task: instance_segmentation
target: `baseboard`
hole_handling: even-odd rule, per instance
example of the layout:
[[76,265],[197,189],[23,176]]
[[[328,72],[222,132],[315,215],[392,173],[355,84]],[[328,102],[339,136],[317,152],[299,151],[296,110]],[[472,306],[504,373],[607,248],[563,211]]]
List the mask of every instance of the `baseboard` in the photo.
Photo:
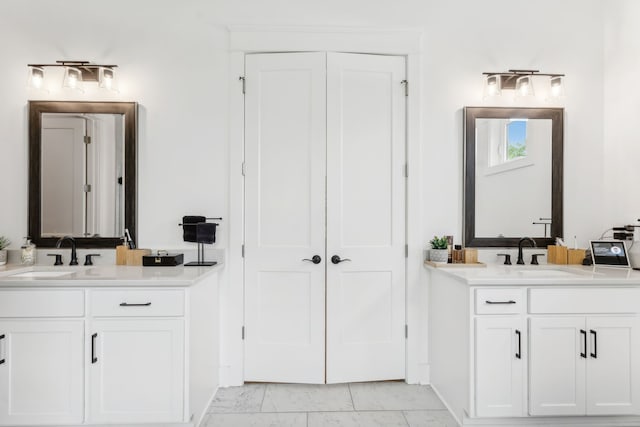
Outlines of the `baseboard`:
[[215,396],[219,387],[216,387],[216,388],[211,396],[208,400],[204,410],[197,421],[198,422],[193,423],[194,427],[199,427],[201,426],[203,421],[206,417],[208,413],[209,408],[210,408],[212,403],[215,398]]
[[454,419],[456,422],[458,426],[462,426],[463,424],[459,418],[457,416],[448,403],[444,398],[442,395],[434,385],[430,385],[432,389],[436,395],[444,405],[450,414]]

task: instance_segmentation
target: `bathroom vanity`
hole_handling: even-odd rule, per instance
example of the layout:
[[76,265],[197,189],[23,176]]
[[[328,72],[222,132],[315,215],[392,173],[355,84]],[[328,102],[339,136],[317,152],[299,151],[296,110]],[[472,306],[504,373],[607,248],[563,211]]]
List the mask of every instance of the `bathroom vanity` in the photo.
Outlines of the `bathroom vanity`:
[[523,425],[535,422],[531,417],[544,417],[544,424],[581,425],[640,425],[640,272],[609,268],[545,266],[491,266],[487,268],[467,269],[428,268],[429,273],[431,385],[462,425]]
[[0,425],[120,425],[189,426],[198,424],[218,387],[218,266],[209,268],[108,266],[82,267],[37,267],[10,267],[0,270]]

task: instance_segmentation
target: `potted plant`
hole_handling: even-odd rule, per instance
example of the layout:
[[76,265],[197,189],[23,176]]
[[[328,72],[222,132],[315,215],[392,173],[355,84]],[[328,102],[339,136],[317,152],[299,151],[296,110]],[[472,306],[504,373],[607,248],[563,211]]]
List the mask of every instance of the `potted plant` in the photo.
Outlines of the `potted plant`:
[[431,248],[429,252],[429,257],[431,262],[438,263],[448,263],[448,241],[446,236],[439,237],[435,236],[430,242]]
[[0,265],[5,265],[7,262],[7,257],[8,253],[6,248],[11,244],[10,240],[4,236],[0,236]]

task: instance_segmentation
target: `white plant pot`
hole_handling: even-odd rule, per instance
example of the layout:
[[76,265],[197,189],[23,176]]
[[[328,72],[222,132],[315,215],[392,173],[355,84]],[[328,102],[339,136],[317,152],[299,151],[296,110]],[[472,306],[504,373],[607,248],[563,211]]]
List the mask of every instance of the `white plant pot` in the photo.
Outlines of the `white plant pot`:
[[435,263],[442,263],[446,264],[448,261],[448,250],[446,249],[430,249],[429,254],[430,258],[430,262],[431,261]]
[[4,250],[0,250],[0,265],[4,265],[7,263],[8,251],[7,249],[2,249]]

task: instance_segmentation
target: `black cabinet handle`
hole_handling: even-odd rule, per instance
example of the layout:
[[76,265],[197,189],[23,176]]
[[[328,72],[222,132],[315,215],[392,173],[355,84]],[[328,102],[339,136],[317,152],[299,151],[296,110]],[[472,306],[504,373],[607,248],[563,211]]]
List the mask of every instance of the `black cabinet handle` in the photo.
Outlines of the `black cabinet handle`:
[[515,334],[517,335],[518,339],[518,350],[515,356],[517,359],[521,359],[521,333],[519,330],[515,330]]
[[597,358],[597,335],[596,331],[591,329],[590,332],[593,336],[593,352],[589,353],[592,358]]
[[338,255],[334,255],[333,257],[332,255],[331,262],[334,264],[338,264],[342,262],[351,261],[351,260],[346,258],[344,259],[340,259],[342,258]]
[[94,333],[91,338],[91,363],[94,364],[97,362],[97,358],[95,354],[95,344],[97,336],[97,333]]
[[[0,364],[4,364],[6,362],[5,358],[1,358],[3,359],[0,359]],[[1,334],[3,335],[0,335],[0,341],[4,339],[5,339],[5,334]]]
[[302,261],[311,262],[314,264],[319,264],[322,260],[322,259],[319,255],[315,255],[310,259],[302,259]]
[[583,337],[583,345],[584,351],[583,353],[581,350],[580,355],[582,358],[586,358],[587,339],[587,335],[586,331],[581,329],[580,332],[580,333]]
[[516,304],[516,301],[511,300],[505,301],[496,301],[486,300],[485,303],[488,304]]
[[151,304],[151,302],[143,303],[131,303],[123,302],[119,304],[122,307],[128,307],[145,306],[150,306]]

